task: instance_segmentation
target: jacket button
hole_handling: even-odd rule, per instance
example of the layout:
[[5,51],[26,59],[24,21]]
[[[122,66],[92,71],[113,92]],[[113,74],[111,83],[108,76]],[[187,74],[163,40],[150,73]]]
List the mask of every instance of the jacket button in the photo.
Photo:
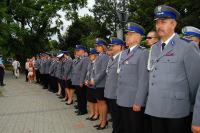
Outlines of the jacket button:
[[153,78],[155,78],[155,75],[153,75]]
[[153,86],[154,86],[154,83],[150,84]]
[[156,70],[157,70],[156,66],[155,69]]

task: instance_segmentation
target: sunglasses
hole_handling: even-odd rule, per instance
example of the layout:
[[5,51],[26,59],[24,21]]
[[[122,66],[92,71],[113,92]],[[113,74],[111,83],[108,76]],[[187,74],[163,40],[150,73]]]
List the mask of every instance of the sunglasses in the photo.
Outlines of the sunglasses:
[[150,40],[148,39],[158,38],[156,37],[146,37],[146,39]]

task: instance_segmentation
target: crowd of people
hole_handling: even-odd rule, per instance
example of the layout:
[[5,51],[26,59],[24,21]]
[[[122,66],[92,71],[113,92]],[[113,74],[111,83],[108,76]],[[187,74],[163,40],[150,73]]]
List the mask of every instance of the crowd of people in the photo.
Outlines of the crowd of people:
[[131,22],[128,23],[125,37],[125,42],[119,38],[113,37],[109,44],[103,39],[97,37],[95,47],[88,50],[82,45],[76,45],[73,57],[68,51],[62,51],[55,55],[46,52],[39,55],[34,59],[27,60],[26,69],[27,78],[31,83],[36,75],[36,81],[42,85],[43,89],[47,89],[59,96],[66,105],[72,105],[74,102],[74,94],[76,94],[77,101],[76,110],[77,116],[84,115],[90,112],[87,120],[94,121],[98,120],[99,124],[93,126],[98,130],[102,130],[108,127],[108,121],[107,114],[111,113],[113,133],[200,133],[200,54],[200,30],[191,26],[187,26],[183,28],[184,39],[174,32],[177,24],[177,19],[180,15],[178,11],[171,7],[162,5],[155,8],[155,31],[150,31],[146,37],[147,44],[151,47],[148,49],[140,46],[142,40],[145,35],[145,30],[141,25]]

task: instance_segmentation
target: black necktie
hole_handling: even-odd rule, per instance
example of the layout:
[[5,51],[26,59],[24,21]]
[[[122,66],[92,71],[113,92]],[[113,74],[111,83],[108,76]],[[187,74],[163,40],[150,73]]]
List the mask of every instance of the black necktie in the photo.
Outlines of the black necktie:
[[164,43],[162,43],[162,52],[164,49],[166,44]]
[[128,54],[130,53],[130,48],[129,47],[127,55]]
[[115,58],[111,57],[111,60],[114,61],[114,59]]

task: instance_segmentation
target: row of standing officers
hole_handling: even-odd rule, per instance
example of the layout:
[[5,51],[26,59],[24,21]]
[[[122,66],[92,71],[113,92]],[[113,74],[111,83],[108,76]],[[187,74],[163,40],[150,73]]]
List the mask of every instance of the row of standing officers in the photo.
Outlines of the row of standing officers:
[[[191,133],[191,121],[192,123],[192,131],[196,133],[200,132],[200,78],[200,59],[199,50],[200,30],[193,27],[187,27],[183,28],[183,34],[193,41],[179,37],[175,32],[178,17],[180,15],[178,11],[171,7],[162,5],[155,8],[155,15],[156,35],[161,39],[148,50],[140,46],[142,38],[145,34],[144,29],[141,25],[132,22],[128,23],[126,37],[126,43],[127,49],[124,49],[124,42],[117,38],[112,38],[109,50],[105,51],[107,43],[102,39],[97,39],[95,49],[91,49],[88,54],[85,47],[81,45],[77,45],[74,54],[75,58],[72,60],[68,51],[63,51],[57,56],[50,57],[47,53],[41,54],[41,58],[36,60],[36,75],[37,81],[42,83],[45,89],[49,87],[50,91],[57,92],[57,94],[63,98],[67,105],[73,104],[73,94],[76,90],[78,104],[77,109],[77,115],[83,115],[87,113],[87,100],[92,103],[96,103],[98,112],[99,124],[95,126],[98,130],[102,130],[106,128],[108,124],[107,119],[108,105],[111,115],[113,123],[113,133]],[[93,113],[90,119],[94,120],[98,117]],[[152,39],[156,36],[147,36],[147,39]]]

